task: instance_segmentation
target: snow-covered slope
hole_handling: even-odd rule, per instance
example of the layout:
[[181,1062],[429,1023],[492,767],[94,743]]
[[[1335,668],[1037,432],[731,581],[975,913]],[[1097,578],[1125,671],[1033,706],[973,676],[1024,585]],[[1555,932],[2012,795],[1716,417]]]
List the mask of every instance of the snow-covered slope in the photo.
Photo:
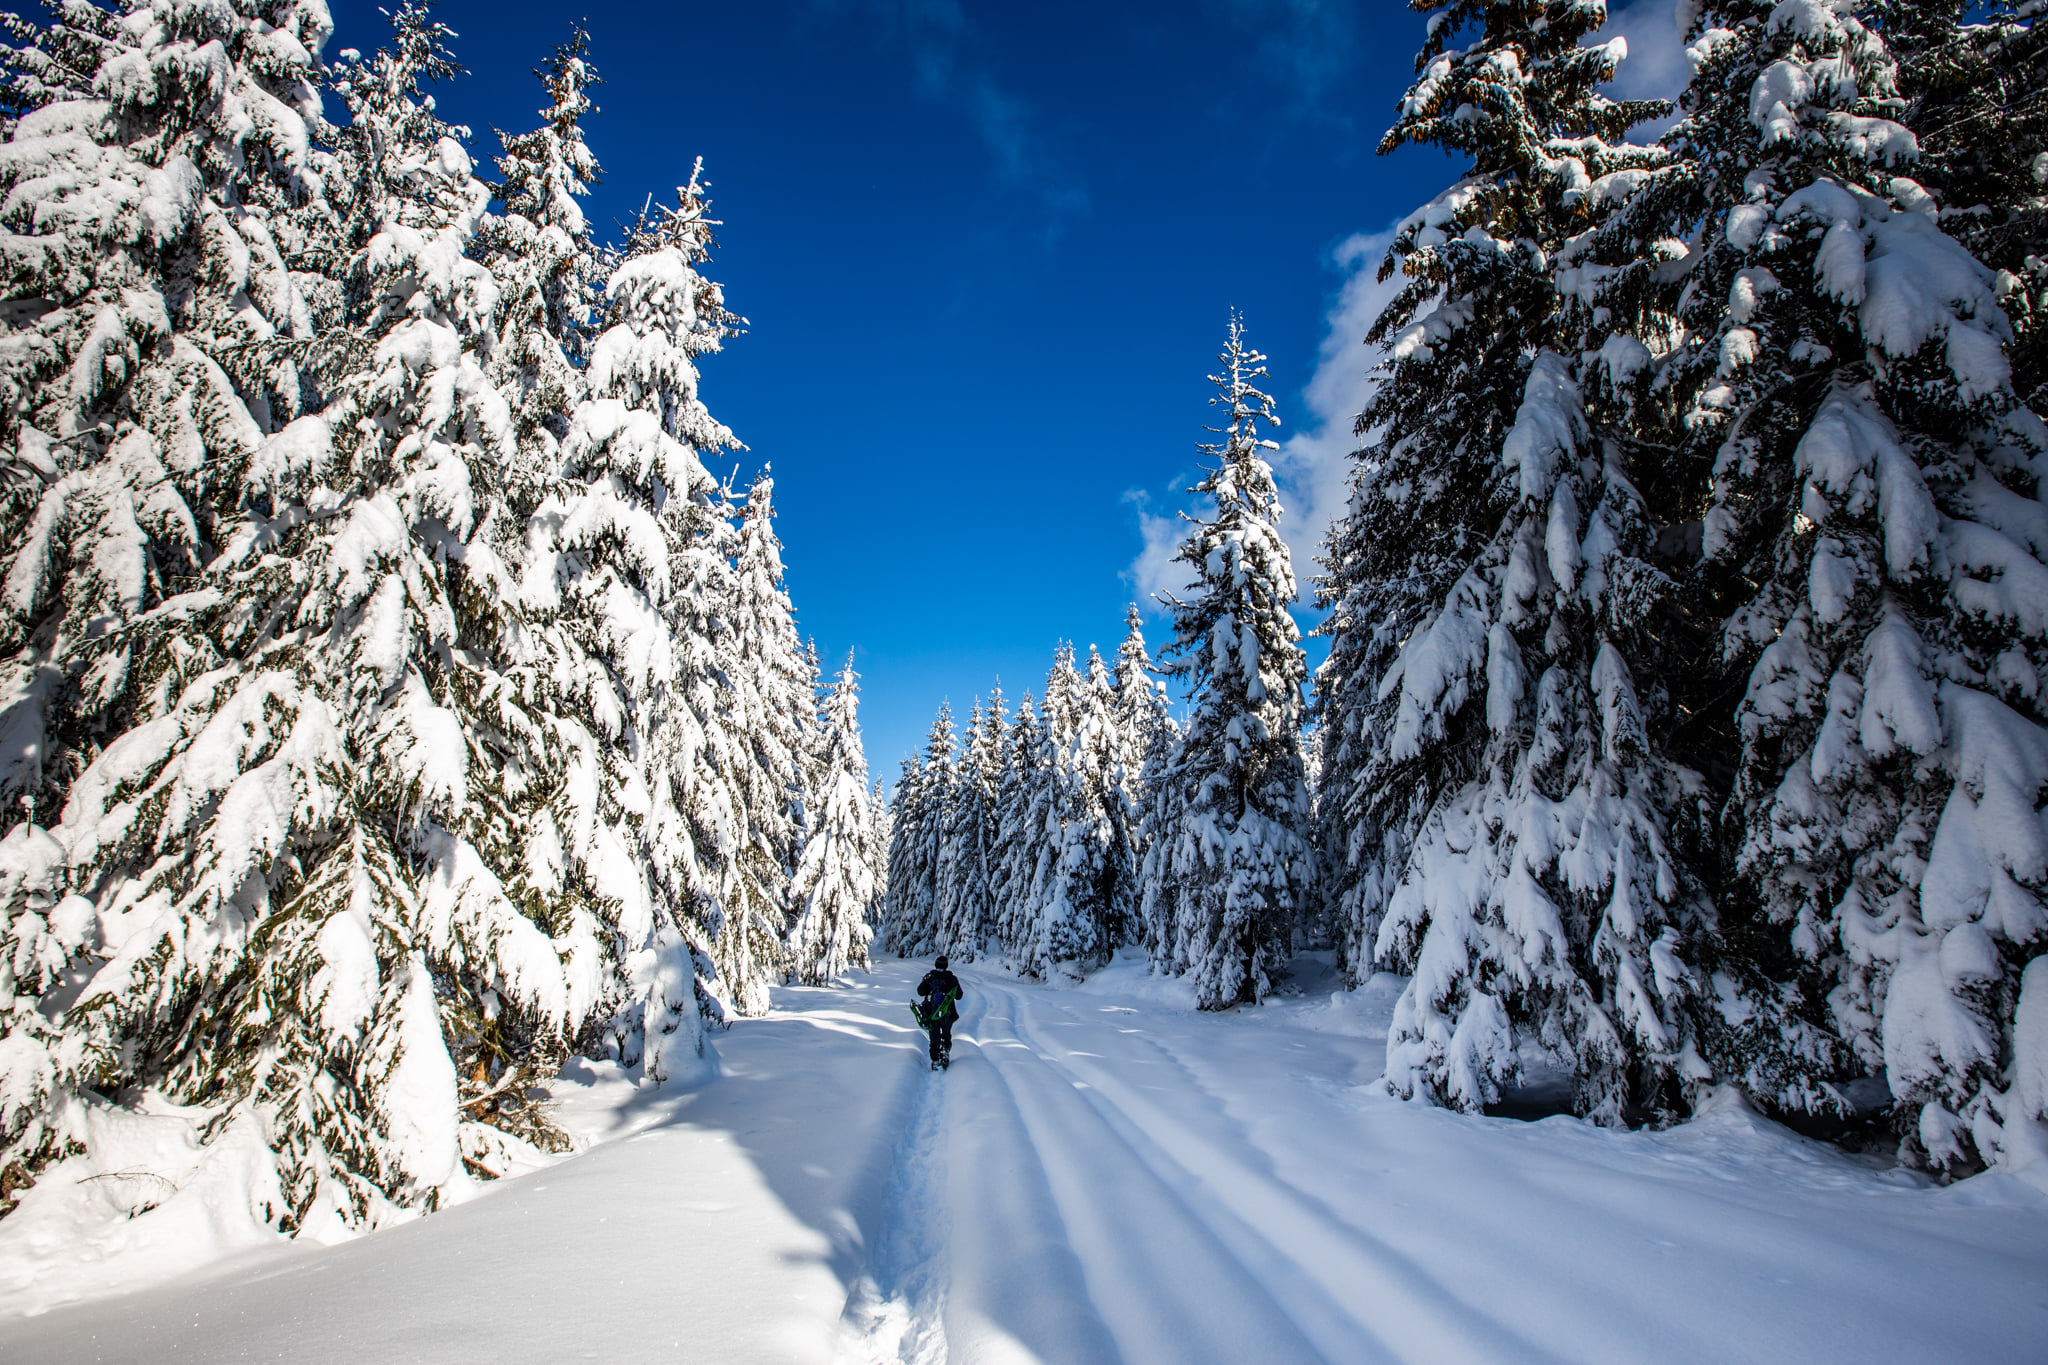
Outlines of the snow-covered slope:
[[1119,963],[1076,990],[1056,990],[969,968],[953,1070],[929,1074],[905,1004],[921,964],[886,962],[848,989],[778,990],[773,1013],[722,1036],[723,1075],[689,1094],[644,1096],[597,1070],[563,1093],[564,1126],[608,1142],[427,1219],[333,1248],[263,1247],[157,1287],[23,1317],[92,1281],[60,1270],[61,1244],[26,1262],[14,1218],[0,1229],[0,1360],[32,1362],[282,1359],[304,1362],[557,1360],[1113,1362],[1463,1360],[2017,1360],[2037,1357],[2048,1319],[2048,1196],[2008,1174],[1941,1188],[1798,1138],[1729,1102],[1667,1133],[1617,1133],[1566,1120],[1478,1119],[1389,1099],[1375,1083],[1397,980],[1220,1015],[1199,1014],[1135,963]]

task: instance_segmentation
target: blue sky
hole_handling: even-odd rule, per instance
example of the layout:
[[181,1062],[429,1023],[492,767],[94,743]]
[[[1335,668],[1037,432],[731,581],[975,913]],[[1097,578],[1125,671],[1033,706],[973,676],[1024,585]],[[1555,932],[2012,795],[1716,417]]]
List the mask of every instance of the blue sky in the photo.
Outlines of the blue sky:
[[[1126,604],[1158,588],[1204,431],[1209,374],[1233,305],[1269,360],[1286,443],[1278,462],[1304,595],[1320,527],[1339,496],[1350,421],[1370,358],[1359,341],[1378,301],[1374,237],[1450,181],[1457,167],[1427,150],[1373,155],[1411,75],[1424,20],[1395,0],[1181,0],[1177,3],[970,4],[959,0],[800,0],[634,6],[590,0],[591,57],[606,81],[586,133],[606,172],[591,216],[607,233],[650,193],[669,195],[701,154],[723,229],[711,272],[752,327],[705,365],[704,400],[750,447],[737,457],[744,477],[772,462],[791,591],[804,629],[833,666],[855,650],[870,765],[890,782],[945,698],[959,715],[999,677],[1011,700],[1040,685],[1059,640],[1115,650]],[[528,129],[541,100],[531,69],[586,10],[549,4],[445,0],[437,9],[469,74],[437,93],[444,116],[471,126],[480,160],[497,149],[493,128]],[[1669,78],[1668,0],[1640,0],[1616,19],[1634,39],[1644,79]],[[331,50],[378,47],[389,31],[374,5],[344,0]],[[1167,620],[1154,609],[1147,626],[1156,654]]]

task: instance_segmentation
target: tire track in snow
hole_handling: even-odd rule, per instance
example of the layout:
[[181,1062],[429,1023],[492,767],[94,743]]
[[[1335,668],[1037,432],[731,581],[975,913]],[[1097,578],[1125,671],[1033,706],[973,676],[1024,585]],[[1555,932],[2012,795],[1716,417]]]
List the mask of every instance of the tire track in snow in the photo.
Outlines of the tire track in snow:
[[1241,1124],[1220,1109],[1221,1101],[1168,1046],[1147,1037],[1132,1034],[1187,1078],[1246,1154],[1236,1155],[1146,1097],[1105,1064],[1075,1066],[1056,1058],[1048,1040],[1027,1021],[1036,1005],[1059,1008],[1052,1000],[1012,998],[1009,1004],[1019,1040],[1099,1116],[1129,1152],[1167,1185],[1186,1192],[1186,1204],[1240,1260],[1246,1275],[1266,1281],[1293,1317],[1331,1359],[1352,1360],[1367,1352],[1380,1358],[1426,1361],[1542,1360],[1542,1350],[1460,1297],[1399,1252],[1360,1228],[1335,1217],[1322,1202],[1271,1171],[1271,1155],[1234,1130]]
[[[1072,1236],[1090,1300],[1115,1336],[1116,1358],[1137,1365],[1182,1365],[1203,1361],[1318,1362],[1331,1358],[1303,1333],[1293,1315],[1190,1200],[1191,1190],[1174,1188],[1049,1060],[1019,1023],[1027,1007],[1020,991],[984,980],[982,990],[1003,1000],[1013,1029],[1009,1038],[983,1037],[980,1044],[992,1078],[1001,1085]],[[1371,1358],[1370,1335],[1346,1319],[1341,1360]]]
[[[939,1075],[912,1075],[910,1111],[894,1141],[865,1271],[853,1284],[841,1319],[849,1341],[841,1357],[852,1365],[944,1365],[948,1355],[944,1324],[947,1252],[945,1145],[941,1128],[946,1108]],[[915,1065],[925,1065],[921,1052]]]

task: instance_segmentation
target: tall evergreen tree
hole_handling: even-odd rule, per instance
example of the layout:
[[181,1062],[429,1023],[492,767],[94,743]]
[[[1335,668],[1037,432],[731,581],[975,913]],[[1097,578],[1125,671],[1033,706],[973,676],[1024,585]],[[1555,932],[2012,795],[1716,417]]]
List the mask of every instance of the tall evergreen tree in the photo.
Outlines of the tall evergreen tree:
[[858,681],[850,655],[827,699],[820,745],[822,777],[816,788],[815,815],[794,878],[792,899],[797,911],[787,940],[790,979],[804,984],[826,985],[854,967],[866,968],[872,932],[867,921],[877,895],[876,856],[866,782],[867,769],[857,721]]
[[1118,766],[1120,838],[1125,842],[1132,879],[1124,908],[1129,918],[1119,941],[1139,944],[1155,956],[1160,950],[1154,914],[1146,908],[1151,886],[1146,873],[1154,832],[1171,825],[1174,817],[1160,809],[1163,798],[1162,773],[1179,744],[1179,731],[1171,715],[1165,687],[1157,678],[1143,637],[1141,616],[1134,602],[1127,612],[1127,635],[1119,650],[1115,673],[1117,695],[1115,709],[1121,749]]
[[1134,941],[1138,898],[1136,808],[1127,773],[1133,750],[1123,730],[1123,698],[1098,650],[1091,645],[1083,679],[1084,707],[1075,745],[1075,767],[1081,776],[1083,822],[1093,826],[1088,837],[1099,846],[1095,900],[1098,951],[1106,957],[1119,946]]
[[798,752],[798,770],[799,782],[794,820],[800,841],[807,838],[811,828],[820,793],[826,784],[823,756],[824,727],[819,698],[822,669],[815,639],[806,636],[799,659],[803,695],[810,699],[810,706],[799,711],[801,734]]
[[1011,958],[1020,969],[1034,976],[1046,976],[1057,963],[1082,961],[1098,954],[1098,895],[1101,867],[1101,822],[1094,818],[1080,741],[1087,705],[1085,682],[1075,667],[1073,646],[1062,643],[1056,650],[1040,710],[1046,779],[1042,799],[1026,818],[1037,849],[1030,887],[1030,924],[1021,934]]
[[[745,737],[737,733],[739,700],[729,668],[734,644],[733,513],[723,488],[704,468],[702,456],[737,445],[729,431],[710,417],[700,398],[696,356],[716,352],[743,321],[725,309],[722,288],[696,270],[715,245],[700,161],[673,208],[662,206],[636,224],[607,292],[611,325],[594,347],[589,367],[592,393],[600,400],[588,428],[591,440],[640,457],[631,468],[656,475],[658,526],[668,558],[668,592],[655,603],[674,654],[643,717],[651,799],[642,842],[655,883],[699,959],[699,996],[711,1017],[762,1012],[775,964],[771,949],[743,915],[741,856],[746,840],[744,790]],[[650,439],[662,458],[651,461],[637,443]]]
[[906,902],[911,898],[905,889],[922,880],[921,846],[915,838],[905,838],[905,831],[915,829],[921,818],[925,783],[922,760],[918,754],[905,754],[887,808],[889,816],[883,895],[878,914],[875,941],[892,953],[905,956],[901,927],[905,921]]
[[[135,658],[134,624],[176,596],[235,530],[237,472],[257,454],[265,434],[219,361],[234,344],[309,327],[306,302],[274,246],[264,213],[237,209],[260,177],[318,189],[316,53],[329,32],[323,15],[280,4],[268,13],[308,54],[259,76],[245,62],[252,21],[239,16],[140,9],[132,26],[88,5],[65,8],[12,59],[11,108],[23,114],[0,147],[0,184],[7,190],[7,293],[12,302],[0,356],[0,524],[8,551],[0,598],[0,648],[5,650],[0,797],[10,831],[0,987],[8,991],[4,1030],[16,1051],[0,1101],[0,1161],[36,1163],[82,1137],[81,1115],[98,1061],[150,1026],[62,1029],[39,1006],[68,976],[93,970],[106,955],[71,888],[98,891],[75,866],[68,829],[45,832],[94,755],[133,721],[152,663]],[[205,44],[223,58],[197,90],[179,78]],[[271,99],[280,117],[260,132],[247,117],[252,100]],[[112,74],[124,75],[104,103],[90,96]]]
[[1245,344],[1241,320],[1233,312],[1213,402],[1229,413],[1220,442],[1202,447],[1218,463],[1194,490],[1214,500],[1213,516],[1195,525],[1176,555],[1194,577],[1187,599],[1171,599],[1177,636],[1166,652],[1189,683],[1192,700],[1188,729],[1161,780],[1173,823],[1159,827],[1147,866],[1147,897],[1160,921],[1161,965],[1190,976],[1199,1006],[1213,1010],[1262,998],[1290,952],[1299,920],[1308,912],[1315,859],[1305,836],[1310,807],[1300,742],[1305,664],[1289,609],[1297,596],[1290,555],[1276,525],[1281,511],[1272,472],[1261,452],[1278,447],[1260,434],[1260,425],[1277,426],[1271,399],[1257,388],[1265,357]]
[[[349,263],[348,369],[328,384],[290,370],[312,316],[257,205],[321,191],[311,57],[328,35],[324,9],[277,4],[252,12],[163,4],[130,21],[137,44],[110,57],[95,85],[118,92],[111,122],[59,102],[21,121],[11,145],[79,114],[146,164],[163,198],[144,238],[166,254],[140,267],[124,298],[157,297],[166,369],[153,380],[106,335],[95,380],[134,381],[133,455],[164,448],[202,507],[184,564],[159,579],[162,602],[100,635],[97,678],[118,719],[48,837],[21,825],[7,842],[125,928],[117,941],[84,942],[61,1068],[43,1072],[46,1116],[75,1113],[93,1091],[151,1087],[257,1126],[277,1152],[289,1226],[373,1222],[394,1205],[429,1207],[526,1140],[560,1140],[524,1102],[525,1084],[595,1005],[600,981],[592,923],[529,876],[518,835],[547,785],[537,723],[506,674],[519,663],[517,607],[478,517],[510,452],[510,414],[477,361],[489,349],[498,290],[488,271],[465,256],[488,201],[458,137],[432,114],[418,82],[451,71],[439,28],[416,6],[395,13],[396,41],[350,90],[358,181],[375,222]],[[206,350],[240,346],[246,398],[227,387]],[[11,1135],[51,1151],[48,1119]],[[160,522],[176,484],[166,479],[150,516]]]
[[1046,848],[1038,895],[1038,930],[1026,949],[1025,964],[1040,975],[1060,963],[1085,963],[1106,955],[1111,945],[1108,933],[1123,891],[1111,807],[1111,786],[1116,740],[1107,676],[1098,656],[1091,650],[1089,674],[1076,670],[1071,647],[1062,646],[1047,682],[1047,730],[1052,749],[1051,796],[1044,833]]
[[739,867],[740,906],[727,931],[751,935],[750,960],[773,964],[780,953],[777,945],[792,909],[789,884],[800,851],[806,716],[815,709],[815,695],[783,578],[780,541],[774,532],[773,482],[765,470],[752,486],[740,523],[726,673],[738,694],[736,719],[746,752],[738,779],[746,834]]
[[1901,111],[1899,70],[1882,33],[1849,12],[1737,3],[1711,5],[1693,32],[1696,72],[1670,140],[1678,162],[1635,189],[1626,226],[1635,238],[1698,228],[1684,259],[1685,289],[1668,308],[1682,330],[1658,377],[1671,394],[1680,459],[1698,474],[1702,582],[1729,678],[1746,682],[1733,724],[1740,751],[1726,816],[1736,855],[1735,891],[1757,909],[1778,949],[1786,997],[1846,1046],[1808,1046],[1738,1073],[1756,1094],[1782,1108],[1832,1110],[1849,1075],[1882,1070],[1912,1155],[1940,1169],[1967,1170],[2000,1154],[2015,1114],[2006,1084],[2021,977],[2048,942],[2048,833],[2039,804],[2048,783],[2048,733],[2036,680],[2048,643],[2048,537],[2041,533],[2037,483],[2045,429],[2013,395],[1999,278],[1942,231],[1928,192],[1905,174],[1919,151],[1913,133],[1890,117]]
[[994,789],[997,778],[1006,716],[999,688],[986,708],[978,699],[972,710],[959,763],[952,804],[941,843],[936,881],[936,949],[970,962],[979,955],[985,932],[990,896],[990,853]]
[[[1479,670],[1469,643],[1431,685],[1388,696],[1378,686],[1410,641],[1429,639],[1467,570],[1486,553],[1509,491],[1499,478],[1500,454],[1525,398],[1536,354],[1557,341],[1561,314],[1550,262],[1573,228],[1591,180],[1655,155],[1614,146],[1628,127],[1658,107],[1611,104],[1595,88],[1616,58],[1612,48],[1580,46],[1604,17],[1599,5],[1467,2],[1441,6],[1417,2],[1415,9],[1432,12],[1415,82],[1378,150],[1430,144],[1472,159],[1468,173],[1400,224],[1379,276],[1406,280],[1366,338],[1387,353],[1356,431],[1362,438],[1348,513],[1333,528],[1318,593],[1332,650],[1317,679],[1323,837],[1341,950],[1354,977],[1371,971],[1380,919],[1416,833],[1444,792],[1479,769],[1468,702]],[[1414,713],[1411,741],[1386,743],[1401,707]]]
[[558,743],[573,765],[558,818],[565,855],[603,902],[622,979],[608,1030],[621,1059],[653,1079],[672,1075],[704,1052],[702,1021],[722,1016],[736,989],[713,965],[742,843],[734,781],[739,752],[730,735],[736,696],[723,669],[732,599],[731,532],[722,490],[703,465],[703,456],[734,443],[701,403],[695,357],[717,349],[734,325],[718,286],[697,272],[712,243],[700,182],[679,190],[679,203],[638,224],[607,284],[602,333],[591,346],[582,401],[571,416],[553,492],[528,521],[522,599],[542,624]]
[[870,854],[869,862],[876,875],[875,895],[870,907],[869,920],[871,928],[878,923],[886,909],[889,889],[888,874],[893,845],[892,841],[894,820],[883,783],[877,778],[868,795],[869,824],[867,832]]
[[939,932],[939,881],[941,857],[955,802],[957,741],[949,705],[943,704],[935,718],[922,756],[906,761],[903,778],[898,785],[891,826],[888,862],[889,899],[885,913],[887,948],[902,957],[934,952]]
[[1049,847],[1045,834],[1052,805],[1054,752],[1035,697],[1028,690],[1020,703],[1017,720],[1008,730],[995,795],[991,856],[990,890],[994,936],[1012,962],[1021,962],[1036,935],[1039,922],[1039,869]]
[[1114,714],[1121,747],[1118,765],[1128,807],[1134,812],[1142,809],[1145,774],[1155,760],[1169,750],[1178,738],[1164,685],[1158,679],[1144,639],[1140,612],[1134,602],[1126,613],[1127,634],[1119,648],[1114,668],[1115,701]]
[[1577,256],[1618,195],[1665,160],[1663,152],[1622,142],[1626,129],[1662,106],[1612,102],[1599,93],[1624,49],[1584,43],[1605,17],[1598,4],[1454,3],[1433,14],[1416,81],[1381,149],[1430,142],[1473,159],[1467,176],[1401,225],[1383,271],[1410,277],[1370,334],[1388,355],[1358,429],[1366,438],[1347,515],[1334,531],[1321,590],[1333,652],[1318,678],[1324,851],[1331,860],[1335,938],[1354,977],[1381,961],[1412,973],[1389,1036],[1388,1080],[1396,1092],[1475,1110],[1519,1073],[1518,1044],[1536,1040],[1571,1069],[1579,1111],[1613,1124],[1639,1111],[1681,1113],[1708,1070],[1699,1053],[1697,956],[1709,921],[1699,885],[1673,847],[1672,819],[1698,821],[1694,779],[1656,754],[1648,737],[1669,721],[1659,693],[1642,689],[1660,665],[1653,618],[1668,594],[1627,439],[1588,414],[1587,385],[1601,397],[1639,377],[1650,356],[1641,338],[1604,334],[1602,316],[1576,303],[1588,277]]

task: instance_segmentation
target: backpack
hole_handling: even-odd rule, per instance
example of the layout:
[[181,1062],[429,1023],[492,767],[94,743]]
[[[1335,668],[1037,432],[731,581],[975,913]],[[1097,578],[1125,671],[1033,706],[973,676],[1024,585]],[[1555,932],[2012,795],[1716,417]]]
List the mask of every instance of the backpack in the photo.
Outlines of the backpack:
[[953,1011],[954,1002],[961,997],[962,992],[956,987],[922,1000],[912,1000],[911,1005],[913,1016],[920,1028],[929,1028],[948,1017]]

